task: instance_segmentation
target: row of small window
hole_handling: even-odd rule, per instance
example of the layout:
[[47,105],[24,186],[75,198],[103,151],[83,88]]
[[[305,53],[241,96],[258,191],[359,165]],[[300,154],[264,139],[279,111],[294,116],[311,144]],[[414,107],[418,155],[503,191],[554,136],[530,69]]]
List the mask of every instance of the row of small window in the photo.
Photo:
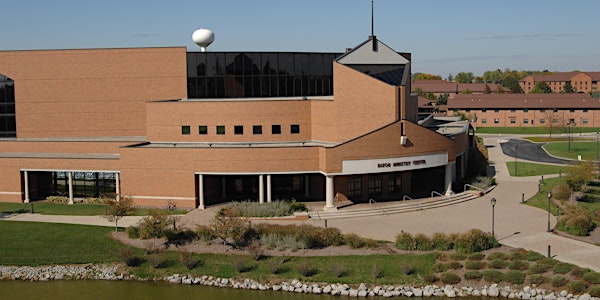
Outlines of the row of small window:
[[[496,113],[498,113],[501,111],[498,109],[494,109],[495,114]],[[558,110],[559,109],[555,108],[551,110],[554,112],[558,112]],[[481,111],[482,112],[486,112],[487,110],[486,108],[482,108]],[[582,112],[586,113],[587,111],[588,113],[588,109],[582,109]],[[569,111],[572,113],[576,112],[575,111],[575,109],[570,109]],[[530,110],[526,108],[522,110],[524,111],[522,112],[527,112]],[[515,113],[516,111],[516,109],[511,109],[510,112]],[[539,109],[539,112],[544,112],[547,110],[543,109]],[[471,109],[465,109],[465,112],[471,112]],[[454,109],[454,111],[458,111],[458,109]],[[477,110],[472,110],[475,111]]]
[[[263,125],[252,125],[252,134],[257,135],[263,134]],[[214,128],[217,135],[226,135],[226,125],[218,125]],[[233,129],[235,135],[244,135],[244,125],[235,125]],[[271,125],[271,134],[282,134],[282,125]],[[300,134],[300,125],[296,124],[292,124],[290,127],[290,134]],[[191,125],[182,125],[181,128],[182,135],[191,135]],[[201,135],[208,135],[208,126],[204,125],[200,125],[198,133]]]
[[[514,118],[510,118],[510,124],[516,124],[518,119]],[[523,124],[529,124],[530,120],[528,118],[524,118],[523,120]],[[482,125],[487,123],[487,119],[482,117],[481,121]],[[546,119],[539,119],[539,123],[541,124],[545,124],[546,123]],[[588,124],[588,119],[581,119],[581,123],[584,124]],[[575,124],[575,120],[573,119],[569,119],[569,124],[573,125]],[[559,123],[559,119],[552,119],[552,123],[555,124]],[[494,124],[496,124],[500,123],[500,119],[496,118],[494,120]],[[531,124],[534,124],[534,120],[531,120]]]

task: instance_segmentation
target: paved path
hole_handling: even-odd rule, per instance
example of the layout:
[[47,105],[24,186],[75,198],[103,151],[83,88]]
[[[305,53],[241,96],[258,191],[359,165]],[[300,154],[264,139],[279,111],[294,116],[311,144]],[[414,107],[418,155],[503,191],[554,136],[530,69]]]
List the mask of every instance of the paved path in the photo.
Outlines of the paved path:
[[[355,233],[372,239],[393,241],[401,231],[430,234],[437,232],[450,233],[459,233],[474,228],[489,232],[492,228],[492,208],[489,200],[493,197],[497,200],[495,208],[495,234],[501,243],[511,247],[528,249],[547,255],[547,245],[551,245],[552,254],[557,259],[600,271],[600,247],[559,236],[547,232],[547,212],[521,203],[522,195],[526,200],[537,193],[539,176],[533,177],[510,177],[505,162],[510,158],[502,152],[500,142],[506,142],[510,137],[499,138],[495,136],[485,136],[485,143],[488,149],[490,166],[498,184],[496,188],[486,195],[477,199],[442,208],[391,215],[356,218],[328,220],[328,226],[336,227],[345,233]],[[110,222],[99,216],[90,217],[72,216],[55,216],[31,214],[21,214],[10,216],[3,216],[2,219],[11,220],[68,223],[113,226]],[[179,223],[193,228],[196,224],[208,224],[219,207],[211,207],[205,210],[195,210],[181,217]],[[277,220],[268,222],[289,224],[290,222],[307,223],[324,227],[324,221],[289,221]],[[137,223],[140,217],[126,217],[118,223],[122,226],[128,226]],[[310,203],[311,209],[322,209],[324,202]],[[552,216],[551,227],[555,227],[556,219]]]

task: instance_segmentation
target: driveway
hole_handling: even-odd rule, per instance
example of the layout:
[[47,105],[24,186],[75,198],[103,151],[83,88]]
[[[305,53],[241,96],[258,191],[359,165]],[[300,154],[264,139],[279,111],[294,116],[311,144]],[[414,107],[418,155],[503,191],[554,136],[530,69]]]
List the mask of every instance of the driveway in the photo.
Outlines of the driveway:
[[543,143],[534,143],[528,140],[516,139],[513,138],[501,144],[502,152],[506,155],[514,158],[538,162],[544,163],[559,164],[573,164],[574,161],[570,160],[562,159],[551,156],[541,147],[545,144]]

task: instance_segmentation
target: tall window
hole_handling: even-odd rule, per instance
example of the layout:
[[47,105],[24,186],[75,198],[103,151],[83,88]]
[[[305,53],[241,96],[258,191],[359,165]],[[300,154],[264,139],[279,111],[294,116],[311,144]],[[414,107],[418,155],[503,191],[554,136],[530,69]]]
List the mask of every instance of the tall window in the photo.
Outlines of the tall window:
[[352,176],[348,177],[348,196],[353,197],[360,197],[362,193],[362,180],[361,176]]
[[15,103],[14,84],[13,80],[1,74],[0,75],[0,138],[16,137]]

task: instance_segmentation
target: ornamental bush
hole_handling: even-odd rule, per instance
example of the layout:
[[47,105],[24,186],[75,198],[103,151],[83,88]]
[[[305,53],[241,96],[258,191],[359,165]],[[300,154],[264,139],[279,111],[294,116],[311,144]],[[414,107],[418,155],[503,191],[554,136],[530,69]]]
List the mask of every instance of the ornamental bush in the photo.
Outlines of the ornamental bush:
[[499,272],[501,271],[493,270],[484,270],[482,273],[484,280],[490,283],[498,283],[502,281],[503,279],[503,273]]
[[587,282],[591,284],[600,284],[600,273],[592,271],[590,272],[588,272],[583,275],[583,279]]
[[585,282],[581,281],[571,281],[568,285],[570,293],[579,294],[585,292],[587,288],[587,286]]
[[464,273],[464,278],[470,280],[479,280],[483,278],[483,274],[481,272],[477,271],[468,271]]
[[469,270],[479,270],[484,268],[485,267],[485,263],[481,261],[466,261],[465,266],[466,269]]
[[509,263],[508,268],[511,270],[521,270],[521,271],[529,269],[529,263],[524,261],[518,260],[514,260]]
[[504,274],[503,279],[503,280],[512,284],[523,284],[525,280],[525,273],[515,270],[509,270]]
[[552,280],[552,285],[555,287],[561,287],[567,285],[569,281],[568,280],[568,279],[562,276],[555,276]]
[[508,262],[503,260],[495,259],[496,260],[489,261],[487,264],[488,268],[495,269],[503,269],[507,267],[508,266]]
[[529,280],[531,284],[539,285],[544,284],[550,282],[550,278],[547,277],[539,274],[535,274],[530,276]]
[[459,275],[452,273],[449,272],[445,272],[440,275],[440,279],[442,283],[447,284],[456,284],[460,282],[461,281],[461,277]]
[[553,272],[557,274],[565,274],[569,272],[570,272],[573,267],[573,265],[566,263],[560,262],[556,264],[553,269]]

